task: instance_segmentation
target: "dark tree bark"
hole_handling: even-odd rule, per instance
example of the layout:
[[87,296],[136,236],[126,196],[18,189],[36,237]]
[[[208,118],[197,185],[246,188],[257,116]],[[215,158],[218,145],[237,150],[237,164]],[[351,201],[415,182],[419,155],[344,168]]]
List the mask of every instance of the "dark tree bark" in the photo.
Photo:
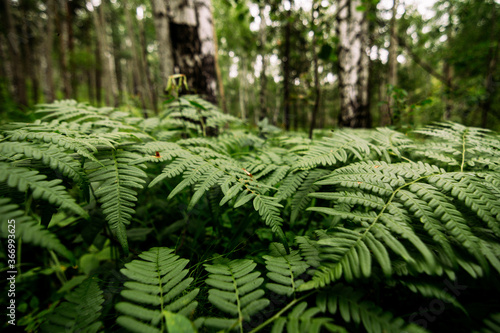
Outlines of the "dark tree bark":
[[[139,96],[144,111],[147,107],[146,98],[147,95],[145,79],[143,75],[144,74],[141,68],[141,63],[140,56],[138,53],[136,43],[137,45],[136,37],[134,33],[135,30],[130,13],[130,10],[127,6],[127,2],[124,0],[122,2],[125,12],[125,17],[127,28],[128,35],[131,43],[132,62],[132,66],[128,66],[132,73],[133,90],[133,94]],[[143,116],[147,116],[146,112]]]
[[71,79],[71,74],[68,69],[67,53],[68,45],[68,36],[67,5],[64,3],[68,2],[64,0],[59,0],[58,7],[58,28],[57,32],[59,49],[59,58],[60,72],[62,80],[63,89],[64,97],[67,99],[71,98],[72,94]]
[[[398,44],[397,37],[397,26],[396,17],[399,0],[393,0],[392,13],[390,24],[390,42],[389,51],[388,68],[387,83],[394,88],[397,84],[397,48]],[[381,123],[382,126],[393,125],[393,119],[392,115],[391,108],[393,101],[392,96],[388,94],[387,99],[387,104],[383,108]]]
[[190,93],[196,93],[204,97],[212,103],[216,103],[217,82],[215,68],[215,48],[213,30],[213,21],[210,0],[170,0],[169,2],[172,15],[170,23],[171,37],[174,54],[176,72],[187,76]]
[[497,23],[498,25],[497,18],[496,6],[494,2],[492,8],[492,18],[493,26],[491,27],[490,42],[490,46],[488,54],[488,66],[486,74],[485,82],[486,98],[481,105],[482,112],[481,119],[481,127],[486,128],[488,124],[488,115],[491,111],[491,106],[493,102],[493,97],[495,96],[495,92],[497,84],[495,84],[493,77],[495,71],[497,66],[498,60],[498,51],[499,49],[498,36],[495,36],[494,32],[496,28]]
[[158,42],[158,50],[162,83],[162,91],[164,91],[170,76],[174,74],[174,60],[170,29],[170,21],[168,17],[168,9],[167,7],[168,3],[163,0],[152,0],[153,15],[154,19],[156,38]]
[[5,0],[3,1],[3,7],[4,17],[6,21],[6,29],[8,45],[12,67],[14,92],[16,102],[22,105],[26,105],[28,104],[26,88],[26,83],[24,77],[24,73],[21,59],[20,39],[15,26],[9,1]]
[[142,53],[141,51],[141,64],[142,69],[145,74],[145,77],[147,86],[146,90],[149,94],[148,98],[149,97],[151,104],[152,109],[158,114],[157,99],[157,95],[156,90],[152,81],[150,71],[150,67],[147,62],[147,44],[145,32],[143,22],[141,19],[138,23],[139,23],[139,33]]
[[49,0],[47,3],[47,12],[46,10],[47,18],[47,22],[46,35],[44,43],[45,69],[45,83],[46,83],[44,91],[46,102],[51,102],[55,100],[55,89],[53,75],[53,60],[52,55],[54,39],[55,31],[55,0]]

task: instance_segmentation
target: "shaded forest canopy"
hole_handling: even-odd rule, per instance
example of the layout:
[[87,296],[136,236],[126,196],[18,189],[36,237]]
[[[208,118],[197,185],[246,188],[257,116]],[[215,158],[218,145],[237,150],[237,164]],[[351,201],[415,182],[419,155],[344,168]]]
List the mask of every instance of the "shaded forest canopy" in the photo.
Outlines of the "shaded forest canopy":
[[314,128],[392,126],[396,128],[413,128],[417,125],[442,120],[452,120],[468,125],[499,129],[499,72],[498,67],[500,26],[498,17],[499,1],[445,0],[432,1],[427,9],[419,1],[381,0],[287,0],[283,1],[191,0],[160,1],[74,0],[18,0],[2,2],[0,45],[0,101],[5,120],[23,115],[18,109],[58,99],[72,99],[98,106],[125,106],[157,114],[169,92],[165,90],[170,75],[186,74],[190,93],[200,94],[229,113],[255,124],[266,117],[272,124],[288,129],[310,130]]

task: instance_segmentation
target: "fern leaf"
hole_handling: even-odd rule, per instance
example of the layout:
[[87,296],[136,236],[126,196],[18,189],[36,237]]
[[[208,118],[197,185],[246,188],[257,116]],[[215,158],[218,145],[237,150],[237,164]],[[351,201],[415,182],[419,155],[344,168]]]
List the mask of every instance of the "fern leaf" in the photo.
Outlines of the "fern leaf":
[[249,321],[251,317],[266,307],[269,303],[268,299],[262,298],[264,291],[257,288],[263,283],[264,279],[259,277],[261,272],[254,271],[256,264],[251,260],[244,260],[240,259],[231,261],[225,264],[208,265],[204,265],[206,270],[211,273],[205,281],[209,285],[213,287],[209,292],[208,298],[210,302],[222,311],[230,315],[232,318],[207,318],[204,325],[227,329],[237,324],[242,331],[244,321]]
[[144,179],[146,175],[138,166],[128,165],[140,156],[136,154],[120,150],[118,151],[112,151],[108,154],[99,155],[99,163],[90,162],[85,166],[89,170],[94,170],[89,175],[89,181],[93,183],[99,183],[94,192],[98,199],[112,231],[118,239],[125,253],[128,253],[128,244],[125,229],[125,225],[129,224],[135,211],[134,208],[137,197],[137,193],[135,189],[143,188]]
[[194,279],[190,277],[186,278],[189,272],[185,267],[189,261],[181,258],[173,254],[173,250],[166,248],[153,248],[139,255],[140,259],[134,260],[126,265],[120,272],[132,280],[124,283],[125,290],[120,293],[128,301],[116,303],[116,309],[124,315],[117,317],[117,323],[131,331],[142,332],[164,332],[167,318],[169,312],[178,313],[187,317],[194,310],[197,304],[194,300],[200,289],[195,289],[188,292],[186,290]]
[[104,300],[103,294],[98,285],[95,279],[87,279],[75,290],[65,297],[67,301],[60,304],[54,311],[54,313],[48,316],[48,322],[41,326],[44,332],[90,332],[97,332],[102,326],[102,322],[98,321]]
[[267,276],[275,283],[267,283],[266,286],[269,290],[273,291],[278,294],[290,296],[295,293],[297,287],[305,282],[297,277],[306,271],[309,265],[304,262],[298,251],[293,251],[289,254],[287,254],[282,244],[276,243],[271,243],[271,255],[262,257],[266,263],[266,267],[268,271]]
[[[55,251],[68,259],[74,264],[75,260],[73,253],[66,248],[53,233],[46,229],[24,213],[16,204],[10,203],[10,199],[6,198],[0,198],[0,228],[4,231],[1,236],[7,238],[11,229],[16,238],[22,238],[23,242],[30,243]],[[15,222],[10,223],[8,222],[14,220]]]
[[62,181],[58,179],[47,181],[46,176],[41,174],[37,171],[32,171],[26,168],[20,167],[14,167],[10,164],[4,162],[0,162],[0,182],[4,182],[10,187],[16,188],[21,192],[26,192],[29,188],[32,192],[32,194],[35,199],[43,199],[54,205],[69,209],[79,215],[86,217],[88,216],[87,212],[75,202],[75,200],[69,195],[64,186],[59,185]]
[[362,293],[356,291],[351,287],[339,283],[334,287],[326,290],[318,295],[317,300],[317,307],[326,309],[329,313],[334,314],[339,313],[343,320],[347,322],[354,322],[356,325],[362,323],[367,332],[381,333],[386,332],[427,332],[419,326],[413,324],[407,325],[401,318],[393,318],[392,314],[384,311],[369,301],[362,300]]

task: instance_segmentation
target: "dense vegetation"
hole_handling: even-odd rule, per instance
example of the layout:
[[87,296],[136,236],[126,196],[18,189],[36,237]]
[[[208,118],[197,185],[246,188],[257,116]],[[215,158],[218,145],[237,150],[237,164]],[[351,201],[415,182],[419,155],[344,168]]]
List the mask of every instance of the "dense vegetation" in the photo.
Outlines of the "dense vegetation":
[[[28,331],[71,332],[121,331],[154,332],[228,331],[317,332],[498,332],[500,323],[500,136],[493,132],[449,122],[436,124],[405,134],[386,128],[367,130],[340,130],[317,132],[312,141],[300,132],[284,132],[262,120],[258,132],[249,131],[241,120],[222,113],[194,95],[170,100],[155,118],[113,108],[98,108],[68,100],[39,106],[34,122],[4,124],[0,138],[0,209],[2,237],[8,220],[16,219],[17,273],[16,286],[17,325]],[[6,243],[2,238],[1,267],[7,271]]]

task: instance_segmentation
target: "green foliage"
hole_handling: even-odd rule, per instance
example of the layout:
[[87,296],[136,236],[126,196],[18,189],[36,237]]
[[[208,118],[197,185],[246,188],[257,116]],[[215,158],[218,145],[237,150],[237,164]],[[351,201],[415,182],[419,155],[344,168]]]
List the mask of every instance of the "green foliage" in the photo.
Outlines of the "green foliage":
[[[418,130],[415,138],[386,128],[371,130],[337,130],[312,141],[299,135],[268,132],[265,139],[238,127],[238,123],[196,97],[190,96],[172,100],[158,116],[145,119],[111,108],[95,108],[68,100],[40,107],[43,118],[31,124],[6,124],[0,135],[0,210],[2,238],[14,218],[17,255],[19,293],[40,301],[22,300],[20,322],[32,328],[41,324],[58,326],[62,318],[78,330],[112,330],[119,324],[125,331],[156,332],[270,331],[275,332],[418,332],[451,330],[494,331],[497,324],[500,266],[500,139],[496,133],[452,123],[435,124]],[[420,314],[424,304],[435,304],[442,301],[446,310],[432,321]],[[92,322],[83,318],[79,305],[92,313]],[[54,309],[48,306],[62,297],[68,300]],[[475,310],[486,299],[487,312]],[[81,280],[86,279],[76,290],[70,291]]]
[[120,294],[128,301],[116,303],[116,309],[123,314],[117,318],[117,323],[131,331],[138,332],[165,332],[170,320],[171,313],[177,313],[187,316],[194,311],[198,303],[194,300],[200,289],[194,289],[187,293],[186,290],[194,279],[185,277],[190,273],[185,267],[189,261],[185,259],[181,259],[177,256],[172,254],[173,250],[165,248],[153,248],[139,256],[143,260],[135,260],[125,265],[125,268],[120,272],[133,281],[124,282],[125,289]]
[[260,277],[261,273],[255,270],[256,264],[251,260],[244,259],[244,260],[239,259],[228,262],[212,265],[205,265],[205,269],[210,273],[205,281],[208,285],[212,287],[208,292],[208,300],[223,312],[230,317],[216,318],[210,317],[205,319],[204,324],[211,327],[215,327],[219,329],[231,329],[238,327],[243,330],[243,321],[249,321],[251,317],[266,308],[270,301],[263,297],[265,293],[263,289],[256,289],[262,284],[264,279]]
[[48,322],[41,327],[44,332],[85,332],[94,333],[99,331],[102,327],[102,323],[99,319],[101,315],[102,303],[104,302],[103,293],[94,279],[87,279],[74,291],[65,296],[66,300],[56,307],[53,313],[47,316]]

